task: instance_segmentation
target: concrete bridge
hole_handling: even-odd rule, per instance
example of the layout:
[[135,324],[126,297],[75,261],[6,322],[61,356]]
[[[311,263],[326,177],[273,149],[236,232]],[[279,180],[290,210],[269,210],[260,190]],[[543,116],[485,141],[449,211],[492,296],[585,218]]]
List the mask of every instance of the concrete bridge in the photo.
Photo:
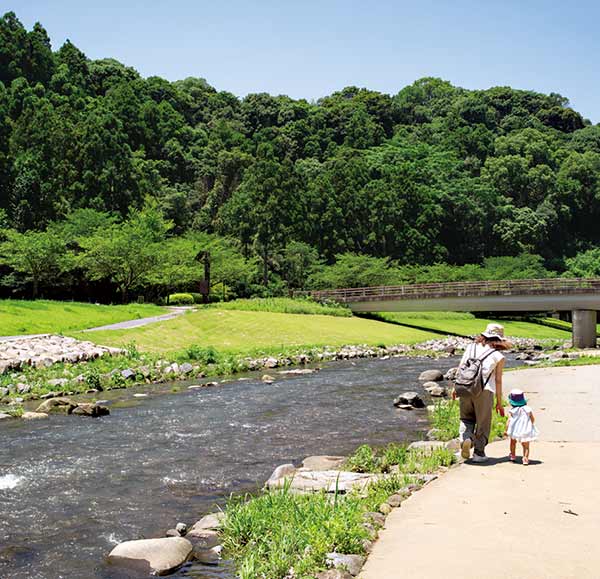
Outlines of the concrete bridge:
[[596,347],[596,326],[597,312],[600,308],[600,278],[583,279],[552,278],[533,280],[500,280],[469,282],[459,282],[370,287],[306,292],[317,300],[330,300],[347,305],[355,312],[402,311],[498,311],[555,312],[572,311],[573,343],[575,347]]

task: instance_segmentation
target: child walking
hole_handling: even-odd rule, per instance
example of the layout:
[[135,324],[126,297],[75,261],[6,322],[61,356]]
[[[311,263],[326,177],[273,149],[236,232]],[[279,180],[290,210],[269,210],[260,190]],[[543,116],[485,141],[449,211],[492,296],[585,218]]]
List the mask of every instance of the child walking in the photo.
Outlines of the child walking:
[[529,460],[530,442],[536,440],[539,434],[537,429],[534,424],[535,420],[532,410],[528,405],[523,391],[519,389],[512,389],[508,397],[511,408],[509,411],[509,418],[506,429],[507,436],[510,437],[510,461],[514,462],[516,458],[516,448],[517,442],[521,443],[523,450],[523,457],[522,461],[523,465],[529,465]]

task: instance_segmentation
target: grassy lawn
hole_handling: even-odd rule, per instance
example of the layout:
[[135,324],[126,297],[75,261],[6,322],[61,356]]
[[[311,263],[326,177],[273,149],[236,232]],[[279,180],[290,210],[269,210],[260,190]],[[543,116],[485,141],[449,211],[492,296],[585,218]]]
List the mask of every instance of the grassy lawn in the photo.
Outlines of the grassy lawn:
[[435,336],[428,332],[372,320],[334,316],[290,314],[267,312],[228,310],[209,308],[193,312],[175,319],[130,330],[104,331],[85,334],[86,338],[105,345],[123,345],[134,341],[140,350],[154,352],[166,352],[183,350],[191,344],[213,347],[220,351],[240,352],[274,348],[281,349],[297,346],[337,346],[348,344],[390,345],[403,343],[408,344],[430,339]]
[[64,302],[40,300],[36,301],[0,300],[0,335],[5,336],[24,334],[53,333],[65,333],[107,324],[133,319],[137,319],[166,313],[166,309],[150,304],[136,304],[112,306],[72,302]]
[[476,318],[471,314],[454,312],[382,312],[377,314],[380,319],[400,324],[405,324],[426,329],[463,335],[474,335],[479,333],[491,322],[501,323],[505,328],[506,336],[540,339],[570,339],[570,324],[563,329],[558,327],[549,327],[534,323],[523,321],[499,320]]

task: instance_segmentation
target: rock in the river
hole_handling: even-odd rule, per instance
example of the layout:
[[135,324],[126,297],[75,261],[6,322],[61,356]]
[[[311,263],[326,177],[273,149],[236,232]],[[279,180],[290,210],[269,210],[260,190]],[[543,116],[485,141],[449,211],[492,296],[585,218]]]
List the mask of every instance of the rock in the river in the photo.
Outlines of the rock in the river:
[[315,471],[332,470],[341,469],[346,459],[345,457],[339,456],[329,456],[326,455],[322,456],[311,456],[304,459],[302,464],[303,468]]
[[163,575],[173,572],[187,561],[192,551],[192,545],[187,539],[179,537],[171,538],[147,539],[128,541],[117,545],[108,556],[109,563],[119,566],[135,570],[141,573]]
[[192,556],[198,561],[203,564],[210,565],[216,565],[220,561],[222,548],[220,545],[207,549],[200,546],[197,543],[193,548]]
[[351,574],[349,575],[356,576],[360,571],[365,561],[365,557],[360,555],[332,553],[328,553],[326,556],[326,561],[327,565],[336,569],[340,569],[345,570]]
[[352,579],[352,575],[346,571],[339,569],[332,569],[320,572],[315,575],[316,579]]
[[217,531],[205,529],[197,529],[193,528],[187,533],[186,537],[190,539],[194,544],[204,549],[210,549],[220,544],[221,540],[219,533]]
[[177,522],[175,529],[179,534],[181,536],[185,536],[187,532],[188,528],[186,524],[184,523],[179,522],[178,524]]
[[267,483],[275,481],[282,478],[292,478],[296,471],[296,467],[293,464],[289,463],[288,464],[284,464],[277,467],[269,478]]
[[454,367],[450,369],[443,375],[444,379],[450,381],[454,381],[456,377],[456,375],[458,371],[458,367]]
[[13,416],[9,414],[0,412],[0,420],[4,420],[6,419],[13,418]]
[[283,370],[278,373],[285,375],[303,375],[310,374],[314,373],[318,371],[318,369],[307,368],[301,369]]
[[89,403],[79,403],[75,409],[73,409],[72,414],[84,416],[96,417],[105,416],[110,414],[110,410],[106,407],[101,405]]
[[165,534],[166,537],[179,537],[181,536],[176,529],[168,529]]
[[433,383],[429,383],[435,385],[428,387],[430,388],[426,388],[427,392],[433,397],[442,397],[447,395],[447,390],[445,386],[438,384]]
[[225,515],[222,511],[217,513],[212,513],[205,516],[193,525],[188,534],[189,535],[201,530],[217,530],[222,528]]
[[438,370],[433,369],[424,371],[420,374],[418,379],[425,382],[430,381],[440,381],[444,379],[443,373]]
[[409,405],[416,408],[421,408],[425,407],[424,402],[416,392],[404,392],[394,400],[394,406],[400,407],[403,405]]
[[417,441],[413,442],[408,446],[408,450],[417,450],[431,453],[433,450],[445,448],[445,442],[439,441]]
[[262,382],[269,384],[273,383],[275,380],[273,376],[266,374],[262,376]]
[[45,413],[56,411],[65,412],[69,415],[77,405],[68,398],[48,398],[37,407],[36,412]]
[[22,419],[29,420],[33,420],[49,418],[47,413],[39,412],[24,412],[22,416]]

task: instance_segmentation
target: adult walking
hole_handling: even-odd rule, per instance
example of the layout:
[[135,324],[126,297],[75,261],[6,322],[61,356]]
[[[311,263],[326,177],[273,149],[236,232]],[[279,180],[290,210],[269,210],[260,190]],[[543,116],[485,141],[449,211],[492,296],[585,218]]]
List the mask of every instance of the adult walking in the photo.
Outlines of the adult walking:
[[[475,396],[464,396],[459,398],[460,408],[460,424],[459,435],[461,447],[461,456],[465,459],[471,458],[471,449],[474,448],[472,460],[479,463],[486,462],[488,459],[485,453],[485,448],[488,443],[495,398],[495,410],[500,414],[504,413],[502,402],[502,380],[505,358],[501,351],[506,350],[509,346],[504,336],[504,329],[502,325],[492,323],[476,338],[473,344],[466,349],[461,362],[461,367],[470,359],[477,359],[481,361],[481,376],[483,383],[483,389]],[[455,392],[452,397],[457,397]]]

